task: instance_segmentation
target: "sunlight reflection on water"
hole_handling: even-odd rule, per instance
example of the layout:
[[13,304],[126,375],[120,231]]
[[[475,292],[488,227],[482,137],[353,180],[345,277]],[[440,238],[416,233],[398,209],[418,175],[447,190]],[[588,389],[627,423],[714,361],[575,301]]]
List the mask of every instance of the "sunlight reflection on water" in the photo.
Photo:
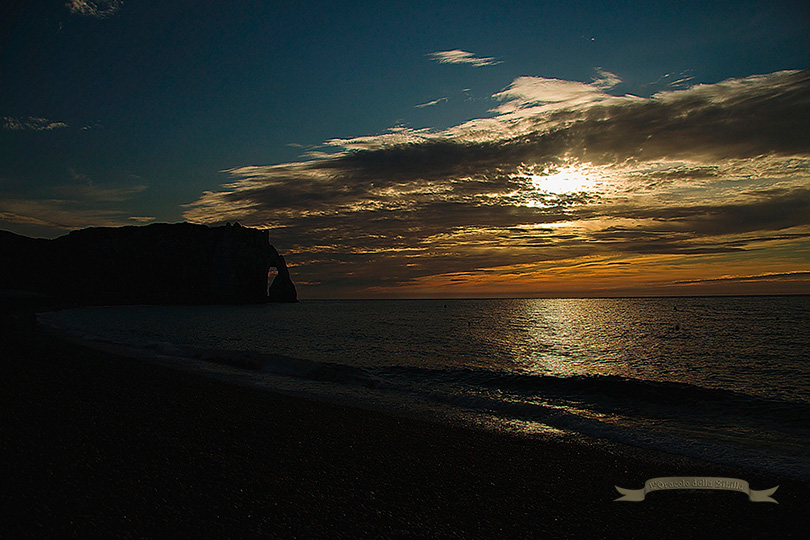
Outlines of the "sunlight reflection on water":
[[655,381],[683,382],[710,388],[723,388],[748,393],[810,402],[810,363],[808,359],[810,328],[810,297],[556,299],[373,301],[313,301],[292,305],[163,307],[157,306],[119,307],[75,310],[49,315],[81,331],[124,342],[164,342],[205,348],[269,352],[321,361],[362,366],[410,366],[433,369],[470,368],[555,376],[608,375]]

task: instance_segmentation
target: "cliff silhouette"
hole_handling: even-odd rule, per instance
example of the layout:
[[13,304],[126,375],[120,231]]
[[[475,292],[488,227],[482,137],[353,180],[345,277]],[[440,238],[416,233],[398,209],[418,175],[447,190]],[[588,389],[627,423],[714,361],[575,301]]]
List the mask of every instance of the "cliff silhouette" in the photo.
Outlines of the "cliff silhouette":
[[[113,228],[91,228],[74,231],[53,240],[35,239],[0,230],[0,251],[5,262],[0,268],[0,289],[34,292],[72,303],[87,305],[112,304],[232,304],[297,301],[297,294],[284,259],[269,242],[269,232],[236,224],[217,227],[181,223]],[[270,267],[276,268],[276,276],[268,287]]]

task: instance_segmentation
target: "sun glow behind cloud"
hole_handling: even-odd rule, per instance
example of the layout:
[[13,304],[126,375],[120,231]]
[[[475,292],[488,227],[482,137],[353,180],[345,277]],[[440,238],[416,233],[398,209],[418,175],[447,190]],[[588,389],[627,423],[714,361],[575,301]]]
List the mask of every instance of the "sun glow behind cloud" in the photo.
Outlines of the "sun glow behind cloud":
[[592,200],[605,196],[616,187],[615,183],[618,176],[612,167],[596,166],[590,163],[579,163],[574,160],[564,160],[560,166],[549,165],[543,166],[521,164],[513,178],[525,183],[526,205],[532,207],[549,207],[557,205],[562,197],[574,197],[579,196]]
[[571,193],[590,190],[594,187],[583,168],[572,167],[568,167],[557,172],[545,174],[535,174],[530,177],[531,181],[537,189],[551,193],[560,194]]

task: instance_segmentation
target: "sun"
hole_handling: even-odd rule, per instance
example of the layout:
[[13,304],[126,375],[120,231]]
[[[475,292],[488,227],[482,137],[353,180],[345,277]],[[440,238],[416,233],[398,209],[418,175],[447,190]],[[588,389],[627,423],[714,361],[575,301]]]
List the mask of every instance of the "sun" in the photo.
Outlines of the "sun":
[[544,166],[522,164],[512,178],[522,183],[521,194],[525,205],[532,207],[545,207],[558,205],[560,198],[572,194],[586,194],[594,196],[600,196],[616,189],[616,179],[615,172],[604,166],[596,166],[590,163],[580,163],[572,160],[556,166],[552,165]]
[[587,191],[595,186],[593,180],[588,173],[587,169],[580,167],[569,166],[561,169],[552,170],[546,169],[540,174],[533,174],[529,176],[534,188],[539,191],[558,195]]

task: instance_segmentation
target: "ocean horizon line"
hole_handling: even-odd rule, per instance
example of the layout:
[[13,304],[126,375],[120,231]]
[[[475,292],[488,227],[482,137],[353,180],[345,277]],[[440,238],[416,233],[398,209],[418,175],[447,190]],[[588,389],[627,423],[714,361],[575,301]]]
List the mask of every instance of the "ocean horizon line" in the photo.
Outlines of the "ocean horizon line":
[[688,295],[626,295],[592,296],[479,296],[432,297],[424,296],[405,297],[401,296],[385,297],[346,298],[340,297],[325,297],[299,298],[299,302],[316,301],[334,301],[338,302],[349,301],[428,301],[479,300],[573,300],[577,299],[584,300],[607,299],[667,299],[690,298],[761,298],[784,297],[810,297],[810,292],[807,293],[792,293],[734,294],[710,294]]

